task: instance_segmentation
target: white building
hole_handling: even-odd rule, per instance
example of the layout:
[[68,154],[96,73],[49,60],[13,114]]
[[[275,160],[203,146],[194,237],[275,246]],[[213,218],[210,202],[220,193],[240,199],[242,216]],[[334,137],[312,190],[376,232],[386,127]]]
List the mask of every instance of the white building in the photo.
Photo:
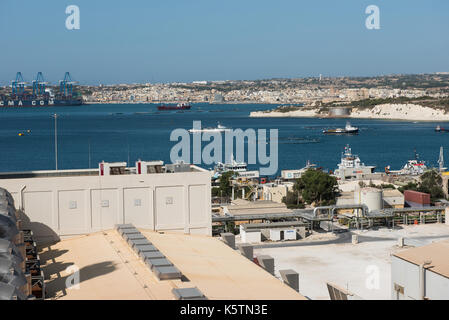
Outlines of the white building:
[[23,211],[25,225],[32,229],[35,235],[42,240],[53,240],[62,237],[84,234],[110,229],[116,224],[132,223],[139,228],[157,231],[174,231],[190,234],[211,235],[211,172],[189,164],[188,172],[165,172],[162,162],[146,162],[138,161],[135,168],[125,168],[126,163],[100,163],[99,169],[21,172],[17,173],[0,173],[0,186],[8,190],[14,197],[16,208]]
[[397,300],[449,300],[449,241],[441,241],[424,246],[405,250],[392,255],[391,275],[392,295],[392,299]]

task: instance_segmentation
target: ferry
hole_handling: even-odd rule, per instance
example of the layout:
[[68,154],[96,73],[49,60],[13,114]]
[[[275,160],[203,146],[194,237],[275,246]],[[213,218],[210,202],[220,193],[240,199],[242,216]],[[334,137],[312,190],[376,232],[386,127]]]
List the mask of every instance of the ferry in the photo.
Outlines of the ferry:
[[246,178],[250,179],[259,178],[259,171],[249,171],[247,168],[247,163],[243,162],[236,162],[234,159],[233,155],[231,155],[231,159],[229,163],[226,163],[218,162],[214,168],[214,173],[213,178],[215,179],[220,177],[222,173],[231,171],[237,173],[239,178]]
[[359,156],[352,154],[352,151],[349,145],[346,145],[343,152],[341,157],[341,161],[338,165],[338,168],[334,171],[334,176],[341,179],[352,178],[356,178],[358,174],[372,174],[377,166],[367,166],[360,160]]
[[189,110],[191,109],[191,105],[186,103],[180,103],[176,105],[162,105],[157,107],[158,110]]
[[358,134],[360,128],[354,127],[348,122],[347,121],[345,128],[328,129],[324,129],[323,132],[325,134]]

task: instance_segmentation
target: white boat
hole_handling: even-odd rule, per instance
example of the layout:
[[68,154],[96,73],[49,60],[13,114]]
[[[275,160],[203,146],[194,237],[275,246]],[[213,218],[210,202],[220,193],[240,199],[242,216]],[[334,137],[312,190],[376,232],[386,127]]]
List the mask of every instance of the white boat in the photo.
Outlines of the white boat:
[[232,171],[238,173],[238,176],[244,178],[242,177],[249,178],[259,178],[259,171],[248,171],[247,168],[247,163],[243,162],[236,162],[234,159],[233,155],[231,155],[231,159],[229,163],[225,163],[219,162],[216,165],[214,169],[214,173],[213,178],[218,178],[222,173]]
[[352,178],[356,178],[358,174],[369,174],[373,173],[376,166],[367,166],[361,162],[360,158],[356,155],[352,154],[352,151],[349,145],[346,145],[341,157],[341,161],[338,166],[334,173],[335,176],[341,179]]
[[418,155],[415,150],[415,159],[411,160],[408,160],[407,162],[401,170],[390,170],[390,166],[387,166],[385,171],[389,174],[408,175],[416,176],[422,174],[428,169],[425,163],[425,161],[422,161],[418,159]]
[[224,126],[219,123],[218,123],[216,128],[207,128],[195,129],[195,128],[187,130],[191,133],[209,132],[223,132],[230,131],[231,129]]

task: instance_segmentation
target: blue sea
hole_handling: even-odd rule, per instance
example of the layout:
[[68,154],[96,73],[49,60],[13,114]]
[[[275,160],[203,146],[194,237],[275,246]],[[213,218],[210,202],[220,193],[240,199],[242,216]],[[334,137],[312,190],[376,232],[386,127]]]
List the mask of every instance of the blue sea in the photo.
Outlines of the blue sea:
[[[155,104],[102,104],[76,107],[16,108],[0,108],[0,172],[55,169],[54,128],[53,114],[58,114],[58,169],[96,168],[101,161],[125,161],[133,165],[137,159],[170,161],[170,150],[177,142],[170,142],[170,133],[177,128],[191,129],[194,120],[202,120],[202,127],[215,127],[218,121],[223,125],[230,128],[278,129],[279,137],[279,170],[300,168],[304,166],[308,160],[326,169],[334,170],[339,162],[344,147],[347,143],[366,165],[376,165],[378,171],[383,171],[385,166],[390,165],[392,169],[400,169],[408,159],[414,159],[414,150],[430,165],[437,166],[440,147],[444,146],[446,155],[449,150],[449,133],[436,133],[434,129],[439,123],[419,122],[372,120],[352,120],[351,124],[360,128],[359,136],[330,136],[322,134],[322,128],[344,127],[346,119],[266,118],[249,118],[250,111],[273,109],[275,105],[221,104],[223,105],[194,104],[190,111],[158,111]],[[258,168],[252,164],[251,169]]]

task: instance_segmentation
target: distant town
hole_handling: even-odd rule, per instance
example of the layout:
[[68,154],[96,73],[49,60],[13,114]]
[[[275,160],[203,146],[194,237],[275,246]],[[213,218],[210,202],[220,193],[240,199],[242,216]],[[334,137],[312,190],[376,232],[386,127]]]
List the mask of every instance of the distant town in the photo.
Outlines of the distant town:
[[411,99],[423,97],[441,98],[449,96],[449,72],[442,73],[415,75],[393,75],[373,77],[345,77],[335,78],[323,77],[288,79],[277,79],[246,81],[196,81],[189,83],[147,84],[129,84],[89,86],[79,86],[85,101],[95,103],[122,103],[126,102],[145,103],[174,102],[186,101],[194,103],[234,103],[294,104],[339,103],[343,104],[365,99],[387,99],[403,97]]

